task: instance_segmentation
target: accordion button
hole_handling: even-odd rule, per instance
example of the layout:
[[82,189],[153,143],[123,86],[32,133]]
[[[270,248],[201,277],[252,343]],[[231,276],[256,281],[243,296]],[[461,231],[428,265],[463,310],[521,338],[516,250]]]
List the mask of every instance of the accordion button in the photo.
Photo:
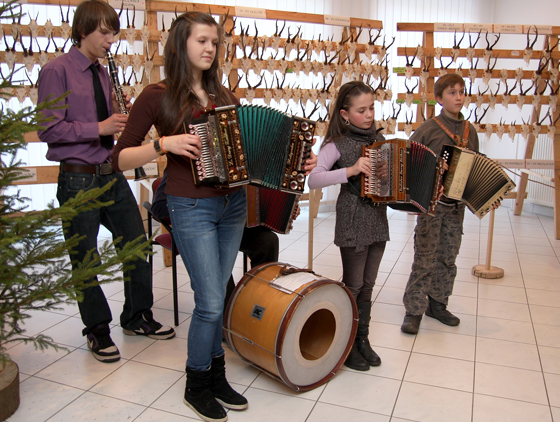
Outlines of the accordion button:
[[310,132],[305,132],[304,136],[307,141],[310,141],[313,137],[312,133]]
[[300,174],[297,175],[297,181],[301,183],[303,183],[305,179],[305,176],[304,175],[300,173]]
[[301,128],[303,131],[307,131],[309,128],[309,124],[306,122],[302,122],[301,124]]
[[298,183],[295,181],[291,181],[290,183],[290,187],[292,190],[296,190],[298,187]]

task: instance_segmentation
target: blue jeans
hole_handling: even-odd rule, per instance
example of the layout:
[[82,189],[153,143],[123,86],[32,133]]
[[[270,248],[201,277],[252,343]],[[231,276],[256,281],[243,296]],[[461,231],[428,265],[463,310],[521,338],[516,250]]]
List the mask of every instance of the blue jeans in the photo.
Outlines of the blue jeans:
[[[58,179],[57,200],[63,205],[68,199],[72,198],[81,190],[85,191],[101,187],[116,179],[115,184],[97,199],[102,202],[115,201],[112,205],[106,206],[81,213],[72,219],[64,233],[66,240],[76,234],[84,237],[71,255],[73,266],[82,261],[87,253],[93,250],[97,252],[97,237],[101,223],[111,232],[114,239],[122,237],[116,246],[121,248],[126,243],[139,237],[146,238],[142,220],[136,201],[124,176],[120,173],[100,176],[84,173],[60,172]],[[149,263],[144,259],[136,259],[130,263],[134,268],[124,272],[124,289],[125,301],[119,322],[123,328],[134,329],[140,327],[143,313],[150,310],[153,304],[152,279]],[[101,286],[90,286],[83,291],[83,301],[78,303],[82,320],[85,326],[82,334],[87,335],[96,325],[112,322],[112,315]]]
[[173,235],[179,251],[191,279],[191,287],[194,292],[195,306],[191,320],[188,338],[188,352],[187,367],[200,371],[210,368],[212,357],[223,356],[222,334],[224,303],[227,283],[233,268],[240,244],[246,219],[246,197],[244,188],[229,195],[217,197],[201,198],[187,198],[168,195],[167,199],[173,230]]

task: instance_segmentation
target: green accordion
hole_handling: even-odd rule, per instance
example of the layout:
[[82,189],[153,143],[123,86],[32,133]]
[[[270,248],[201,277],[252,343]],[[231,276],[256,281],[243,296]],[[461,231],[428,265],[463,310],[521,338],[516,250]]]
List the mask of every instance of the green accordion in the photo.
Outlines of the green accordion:
[[200,157],[196,160],[190,160],[195,184],[211,184],[224,187],[233,187],[249,183],[292,193],[303,193],[306,175],[303,166],[310,156],[316,122],[306,119],[290,115],[268,107],[249,105],[236,105],[217,108],[202,115],[198,121],[189,125],[190,133],[199,135],[202,140],[202,149]]

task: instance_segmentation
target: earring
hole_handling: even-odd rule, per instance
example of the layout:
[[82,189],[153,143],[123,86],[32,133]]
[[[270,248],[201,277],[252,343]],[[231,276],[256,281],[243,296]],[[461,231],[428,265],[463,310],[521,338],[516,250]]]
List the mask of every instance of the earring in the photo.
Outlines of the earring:
[[348,127],[350,124],[349,120],[346,120],[345,123]]

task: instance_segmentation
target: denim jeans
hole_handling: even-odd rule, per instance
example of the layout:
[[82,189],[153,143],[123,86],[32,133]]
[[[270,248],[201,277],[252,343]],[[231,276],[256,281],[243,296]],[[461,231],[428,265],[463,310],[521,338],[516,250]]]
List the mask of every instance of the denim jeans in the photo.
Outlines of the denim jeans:
[[222,334],[224,303],[227,283],[233,268],[240,244],[246,219],[246,197],[244,188],[229,195],[217,197],[201,198],[187,198],[168,195],[168,204],[173,230],[173,235],[179,251],[191,279],[191,286],[194,293],[195,306],[191,320],[188,337],[188,352],[187,367],[200,371],[209,368],[212,357],[223,356]]
[[[136,201],[124,176],[120,173],[100,176],[84,173],[59,172],[57,198],[60,204],[64,204],[68,199],[72,198],[81,190],[85,191],[101,187],[115,179],[115,184],[98,198],[99,202],[115,201],[112,205],[106,206],[81,213],[74,217],[65,231],[66,240],[76,234],[84,237],[71,255],[73,267],[84,259],[86,253],[93,250],[97,251],[97,237],[101,223],[111,232],[114,239],[123,237],[116,247],[122,247],[125,243],[141,237],[145,240],[146,236]],[[124,292],[125,300],[120,319],[121,327],[131,329],[138,328],[142,321],[142,314],[150,310],[153,304],[152,279],[149,263],[144,259],[136,259],[130,263],[134,268],[124,272]],[[87,335],[95,325],[112,322],[111,312],[101,286],[90,286],[83,291],[83,301],[78,303],[82,320],[85,326],[82,334]]]

